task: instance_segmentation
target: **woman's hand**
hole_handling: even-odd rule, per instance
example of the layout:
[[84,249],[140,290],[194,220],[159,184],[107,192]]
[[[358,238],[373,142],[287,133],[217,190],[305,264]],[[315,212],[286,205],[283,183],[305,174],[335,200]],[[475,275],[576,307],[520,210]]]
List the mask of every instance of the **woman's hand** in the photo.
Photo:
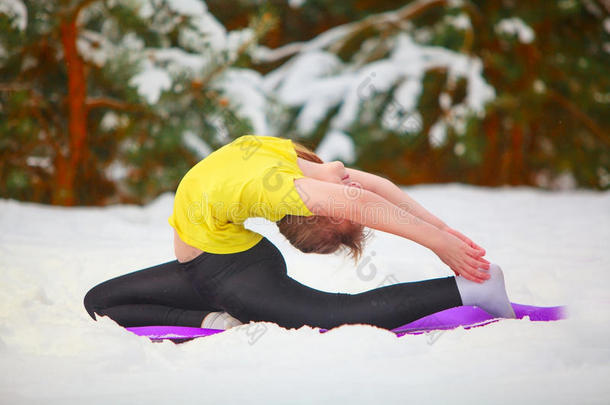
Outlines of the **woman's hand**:
[[[479,251],[483,257],[486,253],[484,249],[475,243],[464,235],[458,231],[446,225],[440,228],[440,229],[453,235],[459,238],[459,239],[463,241],[469,246]],[[485,262],[489,264],[489,262],[485,260]]]
[[472,281],[478,282],[482,282],[486,280],[491,276],[485,271],[479,269],[489,270],[489,262],[481,257],[482,255],[481,251],[474,248],[456,236],[449,232],[443,232],[441,242],[435,247],[434,251],[441,260],[450,267],[456,275],[460,275]]

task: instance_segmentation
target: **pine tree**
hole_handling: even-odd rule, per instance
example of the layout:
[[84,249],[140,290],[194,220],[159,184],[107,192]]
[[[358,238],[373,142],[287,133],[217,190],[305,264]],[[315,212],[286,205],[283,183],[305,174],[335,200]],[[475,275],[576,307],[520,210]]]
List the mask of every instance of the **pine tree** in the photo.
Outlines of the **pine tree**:
[[[610,61],[610,20],[607,2],[589,0],[550,2],[447,1],[431,0],[414,1],[395,11],[386,12],[393,2],[347,1],[340,4],[325,2],[304,2],[298,7],[279,2],[273,2],[282,18],[281,32],[271,32],[270,37],[306,42],[292,43],[274,42],[278,49],[261,54],[257,67],[268,74],[284,112],[277,117],[278,133],[288,134],[328,154],[327,158],[338,158],[356,166],[385,175],[402,184],[458,181],[485,185],[520,184],[552,188],[573,187],[610,188],[610,117],[608,113],[610,82],[606,71]],[[413,51],[410,59],[387,66],[401,47]],[[326,22],[342,20],[348,23],[316,35]],[[306,61],[314,67],[307,77],[304,69],[290,68]],[[228,14],[223,22],[236,27],[237,15]],[[421,58],[424,54],[438,62],[426,66]],[[298,21],[302,31],[297,35],[294,27],[285,21]],[[343,150],[330,150],[328,145],[344,145]],[[360,84],[374,91],[356,92]],[[301,89],[290,87],[299,82],[308,84]],[[319,85],[321,92],[309,91]]]
[[[231,30],[227,32],[200,0],[77,0],[53,2],[0,0],[0,196],[61,204],[103,204],[116,201],[144,202],[166,190],[174,190],[184,172],[208,153],[244,133],[289,136],[317,149],[325,159],[341,159],[353,166],[381,174],[401,184],[458,181],[484,185],[521,184],[552,188],[576,186],[610,189],[610,119],[607,113],[610,83],[605,71],[609,63],[610,25],[606,3],[594,0],[526,3],[418,0],[392,11],[394,1],[277,2],[259,7],[243,0],[238,7],[221,10],[216,0],[209,3]],[[257,45],[269,28],[268,47]]]
[[[147,200],[163,190],[173,190],[181,176],[208,150],[212,150],[241,134],[252,131],[253,125],[240,111],[241,107],[224,95],[223,76],[243,64],[243,58],[274,22],[267,13],[253,19],[248,28],[228,32],[209,13],[202,1],[146,0],[68,0],[53,2],[1,0],[0,5],[0,98],[2,102],[0,113],[0,195],[7,197],[68,205]],[[188,148],[189,143],[204,150],[197,153]]]

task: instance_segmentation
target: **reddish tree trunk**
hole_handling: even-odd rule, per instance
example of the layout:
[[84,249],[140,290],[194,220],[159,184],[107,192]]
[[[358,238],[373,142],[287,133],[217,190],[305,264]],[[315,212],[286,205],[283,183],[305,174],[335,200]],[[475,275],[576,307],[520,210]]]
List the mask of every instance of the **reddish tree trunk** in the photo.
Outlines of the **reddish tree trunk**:
[[488,115],[483,124],[484,135],[487,140],[485,147],[485,149],[482,167],[477,169],[480,174],[481,179],[480,184],[488,186],[493,186],[498,185],[499,159],[500,155],[498,133],[500,130],[499,117],[495,111]]
[[522,184],[523,180],[523,169],[524,165],[523,158],[523,130],[519,124],[515,123],[512,129],[511,134],[511,144],[512,154],[511,171],[509,175],[509,181],[511,185],[517,185]]
[[57,170],[56,177],[56,186],[53,197],[53,204],[74,205],[76,201],[75,196],[75,178],[79,164],[83,161],[86,155],[87,128],[86,123],[87,115],[86,102],[86,84],[85,65],[77,51],[76,42],[78,35],[75,16],[71,20],[62,22],[60,30],[68,79],[68,113],[69,147],[66,155],[57,156],[56,166]]

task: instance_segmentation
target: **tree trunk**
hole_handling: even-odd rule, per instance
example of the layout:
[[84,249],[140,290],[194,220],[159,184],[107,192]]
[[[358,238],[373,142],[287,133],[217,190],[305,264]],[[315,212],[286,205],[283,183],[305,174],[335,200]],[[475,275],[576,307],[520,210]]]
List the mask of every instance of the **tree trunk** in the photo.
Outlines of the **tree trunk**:
[[486,138],[485,153],[484,151],[483,165],[477,169],[480,174],[481,181],[479,183],[486,186],[495,186],[499,183],[498,179],[500,155],[498,133],[500,130],[499,118],[497,112],[493,110],[483,122],[483,134]]
[[523,131],[520,123],[515,123],[511,131],[511,147],[512,151],[511,155],[512,159],[511,166],[511,170],[509,176],[509,184],[514,185],[519,185],[523,183],[523,170],[524,166],[523,145]]
[[57,156],[56,167],[56,186],[53,193],[52,204],[71,205],[76,204],[75,187],[75,179],[78,167],[84,161],[87,152],[86,148],[87,134],[86,86],[85,65],[77,51],[76,42],[78,35],[78,31],[76,23],[76,14],[71,19],[61,22],[60,30],[68,79],[68,119],[69,145],[68,150]]

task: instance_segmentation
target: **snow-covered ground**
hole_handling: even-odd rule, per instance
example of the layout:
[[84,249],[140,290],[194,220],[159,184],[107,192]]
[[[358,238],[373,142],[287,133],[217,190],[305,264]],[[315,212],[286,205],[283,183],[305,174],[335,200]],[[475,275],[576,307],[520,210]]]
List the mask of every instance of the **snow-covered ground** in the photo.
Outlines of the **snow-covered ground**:
[[[456,184],[404,188],[407,192],[435,214],[485,248],[488,260],[500,264],[505,271],[510,297],[514,302],[545,306],[568,305],[568,320],[548,323],[507,320],[471,330],[458,329],[440,334],[396,337],[390,332],[370,326],[344,326],[323,334],[309,327],[289,331],[270,323],[244,325],[224,333],[178,345],[169,342],[155,343],[127,332],[105,317],[95,323],[85,311],[81,300],[90,287],[109,278],[173,259],[171,228],[167,223],[174,195],[165,194],[146,207],[59,208],[0,199],[0,404],[82,404],[241,403],[435,403],[609,403],[610,393],[610,193],[579,191],[551,193],[529,188],[490,189]],[[305,255],[290,247],[273,225],[257,218],[248,225],[271,239],[284,252],[291,276],[306,284],[329,291],[358,292],[378,286],[386,276],[403,282],[452,274],[431,251],[393,235],[376,232],[365,253],[366,267],[355,268],[348,259],[333,255]]]

